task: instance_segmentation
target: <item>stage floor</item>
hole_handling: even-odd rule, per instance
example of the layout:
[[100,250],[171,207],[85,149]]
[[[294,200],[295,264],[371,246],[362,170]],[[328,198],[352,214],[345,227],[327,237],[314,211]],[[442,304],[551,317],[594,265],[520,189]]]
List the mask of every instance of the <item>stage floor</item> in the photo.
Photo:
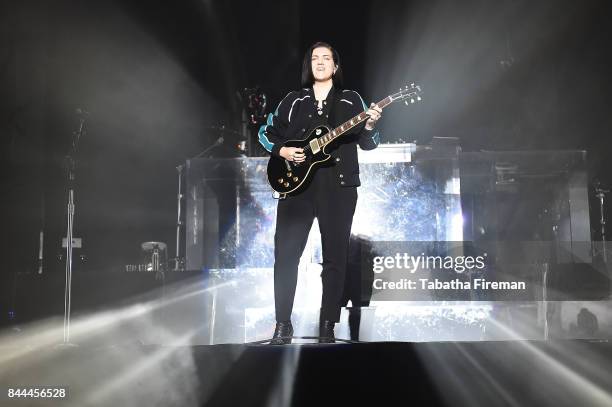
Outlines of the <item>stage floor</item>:
[[[0,381],[3,387],[2,405],[131,406],[275,406],[355,405],[392,406],[612,406],[612,346],[609,341],[576,340],[554,341],[518,341],[412,343],[390,342],[322,345],[314,344],[278,346],[252,345],[168,346],[132,344],[120,344],[36,347],[35,343],[5,345],[0,350]],[[68,397],[64,400],[7,399],[7,389],[27,386],[68,386]]]

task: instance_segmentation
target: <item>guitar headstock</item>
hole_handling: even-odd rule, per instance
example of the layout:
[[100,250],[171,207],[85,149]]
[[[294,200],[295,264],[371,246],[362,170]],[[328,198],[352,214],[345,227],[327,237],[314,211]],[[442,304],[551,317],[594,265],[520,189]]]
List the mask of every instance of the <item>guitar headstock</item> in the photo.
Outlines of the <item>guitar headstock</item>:
[[421,96],[422,94],[421,87],[412,83],[400,89],[399,92],[389,96],[392,102],[399,101],[403,100],[406,105],[415,103],[422,100]]

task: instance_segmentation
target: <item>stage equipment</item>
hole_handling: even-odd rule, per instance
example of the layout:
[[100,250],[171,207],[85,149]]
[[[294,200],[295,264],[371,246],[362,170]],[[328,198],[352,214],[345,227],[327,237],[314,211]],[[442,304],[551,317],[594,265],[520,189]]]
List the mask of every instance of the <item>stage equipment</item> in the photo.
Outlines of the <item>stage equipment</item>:
[[251,88],[245,88],[238,94],[248,115],[248,122],[250,125],[257,126],[265,121],[265,110],[267,106],[267,97],[260,87],[258,86]]
[[[331,158],[330,152],[336,147],[333,142],[342,135],[347,134],[354,128],[367,121],[369,117],[364,111],[332,130],[326,125],[319,126],[311,130],[304,139],[290,140],[283,143],[284,147],[295,147],[302,148],[305,155],[305,162],[289,161],[281,157],[270,156],[267,172],[270,185],[283,199],[286,195],[298,193],[307,187],[317,167]],[[419,86],[412,84],[378,102],[376,106],[383,109],[394,102],[399,101],[414,103],[421,100],[421,90]]]
[[606,245],[605,243],[606,239],[605,220],[605,207],[604,203],[606,194],[610,192],[610,190],[602,188],[598,181],[595,186],[595,197],[599,200],[600,220],[600,230],[602,246],[601,251],[601,257],[603,258],[603,262],[607,263],[607,258]]
[[213,136],[217,137],[218,144],[210,147],[196,156],[197,157],[203,157],[207,154],[219,158],[229,158],[243,156],[245,152],[244,137],[239,131],[228,128],[223,124],[219,126],[208,126],[207,129],[210,130],[209,136]]
[[182,186],[183,170],[184,166],[181,164],[176,167],[178,174],[177,211],[176,236],[175,256],[174,261],[174,270],[180,270],[184,265],[184,258],[181,258],[180,249],[180,237],[182,224],[182,216],[181,212],[183,196],[182,191]]
[[67,185],[68,189],[67,210],[66,260],[65,292],[64,301],[64,313],[63,340],[64,344],[68,344],[70,340],[71,294],[72,281],[73,251],[74,246],[73,233],[74,226],[73,223],[75,211],[74,194],[75,184],[74,186],[77,163],[77,157],[79,142],[82,136],[86,134],[85,127],[86,119],[89,113],[79,108],[75,110],[78,118],[78,125],[77,130],[72,133],[72,139],[70,153],[65,157],[65,161],[67,172]]
[[513,263],[519,258],[525,263],[570,263],[591,262],[592,256],[586,163],[586,151],[499,151],[465,152],[460,155],[461,193],[465,224],[464,233],[465,239],[477,242],[549,242],[547,254],[526,245],[522,247],[509,246],[512,250],[503,251],[504,258]]
[[[178,271],[184,269],[184,259],[181,255],[180,246],[180,239],[181,229],[183,225],[182,218],[182,199],[183,201],[182,185],[184,164],[180,164],[176,167],[178,174],[177,211],[176,236],[176,245],[174,263],[174,270]],[[236,134],[234,131],[226,130],[224,124],[220,127],[212,126],[208,128],[216,131],[221,134],[215,141],[215,142],[196,155],[192,159],[203,157],[208,153],[217,147],[221,146],[225,142],[224,133]]]
[[43,271],[44,257],[43,259],[44,251],[44,231],[42,228],[39,233],[39,243],[38,264],[38,268],[37,273],[42,275]]
[[167,268],[167,245],[163,242],[159,242],[152,241],[148,242],[143,242],[141,245],[141,249],[145,254],[144,263],[147,264],[147,271],[161,272],[162,274]]
[[240,151],[244,154],[250,156],[255,156],[255,150],[260,143],[255,142],[255,149],[253,145],[254,138],[252,130],[258,128],[261,124],[265,122],[266,117],[265,112],[267,105],[267,96],[258,85],[252,88],[246,88],[236,92],[238,98],[242,105],[242,136],[243,140],[238,143]]

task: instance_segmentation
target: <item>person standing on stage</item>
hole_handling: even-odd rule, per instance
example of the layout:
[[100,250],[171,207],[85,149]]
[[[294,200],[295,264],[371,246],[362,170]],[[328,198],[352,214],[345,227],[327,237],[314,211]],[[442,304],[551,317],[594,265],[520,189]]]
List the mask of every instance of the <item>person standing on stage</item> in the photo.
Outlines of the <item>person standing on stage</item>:
[[331,45],[318,41],[308,49],[303,60],[302,75],[302,89],[290,92],[279,104],[275,112],[268,115],[267,123],[259,129],[259,141],[267,151],[288,161],[302,162],[306,159],[301,148],[282,146],[285,140],[305,138],[308,130],[325,122],[333,128],[366,110],[369,120],[334,142],[328,150],[332,157],[328,161],[328,165],[319,167],[307,189],[278,201],[275,237],[274,290],[275,296],[276,326],[271,344],[290,344],[293,331],[291,316],[297,282],[299,260],[305,247],[314,218],[318,219],[322,242],[322,296],[319,333],[321,343],[335,342],[334,325],[339,321],[341,298],[343,292],[351,227],[357,199],[357,188],[360,184],[357,154],[357,143],[364,151],[378,147],[380,135],[374,128],[383,111],[372,103],[369,110],[357,92],[342,88],[342,71],[339,54]]

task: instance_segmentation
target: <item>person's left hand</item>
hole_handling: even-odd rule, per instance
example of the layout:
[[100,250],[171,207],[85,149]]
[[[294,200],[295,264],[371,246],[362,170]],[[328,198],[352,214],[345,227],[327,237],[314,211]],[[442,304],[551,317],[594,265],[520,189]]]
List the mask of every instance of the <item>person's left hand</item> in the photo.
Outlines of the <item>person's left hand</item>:
[[369,117],[367,121],[366,122],[365,128],[368,130],[372,130],[375,126],[377,121],[381,118],[382,113],[382,109],[374,104],[375,103],[371,103],[370,107],[366,112],[366,113]]

